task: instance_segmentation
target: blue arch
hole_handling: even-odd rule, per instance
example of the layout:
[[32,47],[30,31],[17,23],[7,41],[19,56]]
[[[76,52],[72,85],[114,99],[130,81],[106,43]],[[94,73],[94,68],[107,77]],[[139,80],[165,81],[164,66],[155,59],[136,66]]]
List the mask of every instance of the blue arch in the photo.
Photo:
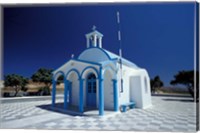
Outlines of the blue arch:
[[78,57],[78,60],[82,54],[83,53],[87,50],[92,49],[98,49],[104,53],[108,58],[109,60],[113,60],[112,59],[107,52],[102,49],[103,48],[95,47],[90,47],[88,48],[81,53]]
[[84,73],[87,69],[92,69],[96,72],[97,76],[96,78],[99,78],[99,73],[97,69],[95,67],[91,66],[86,66],[88,67],[84,68],[81,74],[81,79]]
[[68,76],[73,70],[78,76],[78,78],[80,78],[80,74],[78,70],[74,68],[72,69],[71,69],[67,72],[66,76],[66,80]]
[[[57,73],[53,75],[53,80],[57,81],[56,80],[58,79],[55,79],[56,77],[59,73],[64,76],[65,79],[65,75],[63,71],[58,71]],[[59,77],[59,76],[58,75],[58,77]]]

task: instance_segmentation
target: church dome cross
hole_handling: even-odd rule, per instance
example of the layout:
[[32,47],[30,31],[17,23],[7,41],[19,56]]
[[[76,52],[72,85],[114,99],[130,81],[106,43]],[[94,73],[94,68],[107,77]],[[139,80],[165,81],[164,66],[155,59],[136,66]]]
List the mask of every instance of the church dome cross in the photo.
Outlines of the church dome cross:
[[97,26],[93,25],[92,30],[95,31],[96,29],[96,27]]
[[94,25],[93,24],[92,31],[93,32],[91,32],[87,34],[86,33],[87,48],[93,47],[97,47],[102,48],[102,40],[103,34],[102,34],[96,30],[96,26]]

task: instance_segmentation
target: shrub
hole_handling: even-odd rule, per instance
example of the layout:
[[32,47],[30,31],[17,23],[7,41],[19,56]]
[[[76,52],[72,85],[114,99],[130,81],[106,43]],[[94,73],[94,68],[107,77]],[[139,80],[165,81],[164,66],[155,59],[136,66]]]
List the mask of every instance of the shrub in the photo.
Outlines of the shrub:
[[46,95],[50,95],[50,91],[49,87],[48,87],[44,86],[46,87],[41,87],[38,91],[38,95],[42,96]]

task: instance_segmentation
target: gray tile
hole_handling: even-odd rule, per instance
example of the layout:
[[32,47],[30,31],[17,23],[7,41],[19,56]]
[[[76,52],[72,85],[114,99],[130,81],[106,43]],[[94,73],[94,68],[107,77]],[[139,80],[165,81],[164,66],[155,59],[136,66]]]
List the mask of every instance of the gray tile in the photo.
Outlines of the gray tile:
[[99,124],[95,126],[102,128],[107,126],[106,125],[106,124]]
[[[42,116],[42,114],[48,114],[53,111],[49,111],[36,107],[42,105],[50,104],[51,102],[50,100],[29,102],[2,104],[3,108],[1,117],[3,121],[2,126],[9,128],[10,125],[20,126],[19,122],[23,122],[24,119],[29,118],[33,120],[28,125],[23,128],[49,129],[68,129],[79,130],[77,129],[86,130],[114,130],[127,131],[125,130],[132,131],[164,131],[168,132],[175,131],[194,131],[196,128],[196,116],[195,112],[194,103],[187,103],[175,101],[171,102],[162,99],[166,99],[167,98],[165,97],[152,97],[153,106],[147,109],[137,109],[130,110],[124,113],[118,114],[113,117],[106,118],[96,117],[84,117],[65,115],[61,115],[64,117],[59,118],[57,117],[51,120],[45,120],[42,122],[35,120],[35,116]],[[180,98],[170,97],[170,99],[178,99]],[[56,115],[60,116],[60,113],[53,113]],[[6,124],[10,122],[14,124]],[[36,124],[30,124],[34,122]],[[42,119],[47,119],[43,117]],[[17,123],[12,122],[16,121]],[[48,116],[51,117],[51,115]]]
[[73,129],[77,127],[77,125],[73,124],[71,124],[67,126],[68,128]]
[[84,129],[87,128],[91,127],[91,125],[85,124],[79,127],[83,127]]

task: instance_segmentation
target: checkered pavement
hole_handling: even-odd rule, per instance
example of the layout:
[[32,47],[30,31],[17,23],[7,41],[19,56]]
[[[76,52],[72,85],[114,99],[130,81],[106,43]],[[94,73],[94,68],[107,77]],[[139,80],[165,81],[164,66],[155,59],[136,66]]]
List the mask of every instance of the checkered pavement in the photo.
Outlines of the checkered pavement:
[[175,97],[164,97],[152,96],[152,102],[153,106],[149,108],[145,109],[139,109],[135,108],[124,113],[118,113],[113,116],[109,117],[104,117],[82,116],[74,116],[43,109],[37,106],[43,105],[47,105],[51,103],[51,100],[35,101],[28,102],[6,103],[2,103],[1,118],[2,123],[0,128],[12,128],[35,129],[59,129],[82,130],[101,130],[135,131],[163,131],[170,132],[174,131],[183,132],[194,132],[196,129],[196,114],[195,103],[191,102],[191,98]]

